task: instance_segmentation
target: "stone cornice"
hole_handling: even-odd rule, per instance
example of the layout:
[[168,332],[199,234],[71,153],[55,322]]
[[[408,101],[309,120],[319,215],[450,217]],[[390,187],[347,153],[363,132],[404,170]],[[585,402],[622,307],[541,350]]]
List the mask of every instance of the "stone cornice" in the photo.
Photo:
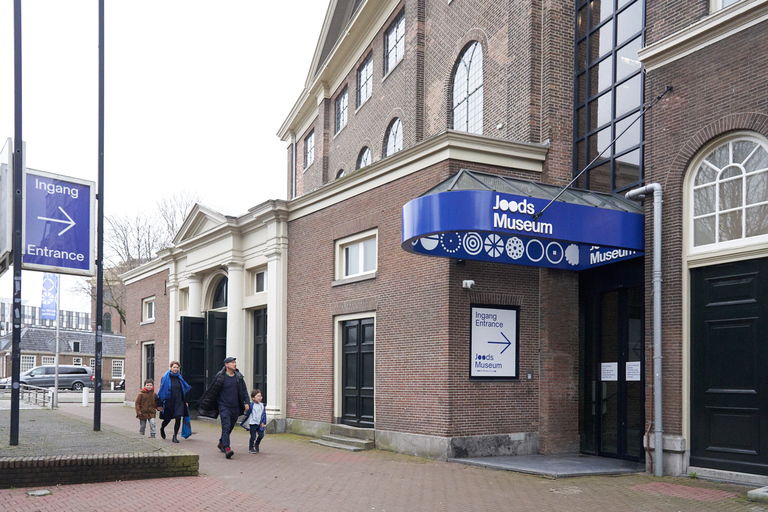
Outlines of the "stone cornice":
[[512,168],[541,173],[549,146],[545,144],[532,144],[493,138],[454,131],[446,131],[423,142],[326,184],[320,188],[294,199],[288,203],[289,211],[289,220],[293,220],[335,204],[372,189],[401,178],[430,166],[449,159],[469,161],[487,165]]
[[742,0],[742,1],[717,11],[684,29],[644,48],[639,53],[639,57],[647,72],[663,66],[764,21],[768,20],[768,0]]

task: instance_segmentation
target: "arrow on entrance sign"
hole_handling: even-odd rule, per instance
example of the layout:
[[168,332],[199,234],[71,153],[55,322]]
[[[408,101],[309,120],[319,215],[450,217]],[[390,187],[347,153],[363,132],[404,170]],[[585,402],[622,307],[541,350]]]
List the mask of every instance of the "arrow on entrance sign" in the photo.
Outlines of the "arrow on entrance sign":
[[506,345],[500,353],[501,355],[505,351],[511,346],[511,342],[508,339],[503,333],[504,332],[500,332],[501,336],[503,336],[506,341],[490,341],[487,343],[492,344],[499,344]]
[[41,220],[61,223],[69,225],[57,234],[60,236],[68,230],[72,228],[76,224],[70,216],[65,212],[61,206],[57,207],[64,215],[68,220],[57,219],[45,217],[36,217]]

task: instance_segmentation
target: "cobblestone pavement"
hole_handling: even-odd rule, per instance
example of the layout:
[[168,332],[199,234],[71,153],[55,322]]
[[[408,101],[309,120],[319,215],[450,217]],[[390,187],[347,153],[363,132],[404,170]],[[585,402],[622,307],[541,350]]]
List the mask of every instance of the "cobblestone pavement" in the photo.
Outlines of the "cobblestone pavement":
[[[657,478],[643,474],[614,477],[589,477],[554,480],[534,476],[434,461],[379,451],[348,453],[311,444],[308,438],[286,434],[265,436],[260,455],[247,454],[248,433],[239,428],[233,433],[234,458],[227,460],[215,447],[220,430],[215,423],[193,422],[194,435],[176,446],[200,455],[200,476],[179,478],[49,487],[50,496],[28,497],[27,491],[39,489],[0,489],[0,510],[27,511],[94,511],[237,510],[241,507],[262,511],[532,511],[739,511],[768,512],[768,505],[746,501],[746,493],[750,488],[681,478]],[[102,430],[124,448],[140,442],[148,446],[173,447],[169,440],[152,442],[138,435],[138,423],[131,408],[106,403],[102,408]],[[65,406],[54,414],[72,418],[79,417],[87,427],[78,445],[91,447],[93,407]],[[22,448],[32,426],[28,422],[21,427],[20,440]],[[0,451],[7,449],[7,431],[0,441]],[[61,437],[63,445],[74,437]]]

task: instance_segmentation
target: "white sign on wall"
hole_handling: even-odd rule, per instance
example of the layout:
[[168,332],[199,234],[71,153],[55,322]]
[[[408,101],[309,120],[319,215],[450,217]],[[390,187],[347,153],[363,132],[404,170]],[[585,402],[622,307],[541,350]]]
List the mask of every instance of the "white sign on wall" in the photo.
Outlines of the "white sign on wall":
[[519,306],[499,306],[471,305],[470,356],[470,378],[518,378],[519,342]]

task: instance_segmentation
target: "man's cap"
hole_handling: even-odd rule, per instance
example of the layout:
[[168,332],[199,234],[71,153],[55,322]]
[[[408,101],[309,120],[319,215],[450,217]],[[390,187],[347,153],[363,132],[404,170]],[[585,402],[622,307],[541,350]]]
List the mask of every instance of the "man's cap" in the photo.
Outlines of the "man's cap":
[[234,357],[227,357],[226,359],[225,357],[223,364],[225,364],[225,365],[231,362],[236,361],[236,358]]

